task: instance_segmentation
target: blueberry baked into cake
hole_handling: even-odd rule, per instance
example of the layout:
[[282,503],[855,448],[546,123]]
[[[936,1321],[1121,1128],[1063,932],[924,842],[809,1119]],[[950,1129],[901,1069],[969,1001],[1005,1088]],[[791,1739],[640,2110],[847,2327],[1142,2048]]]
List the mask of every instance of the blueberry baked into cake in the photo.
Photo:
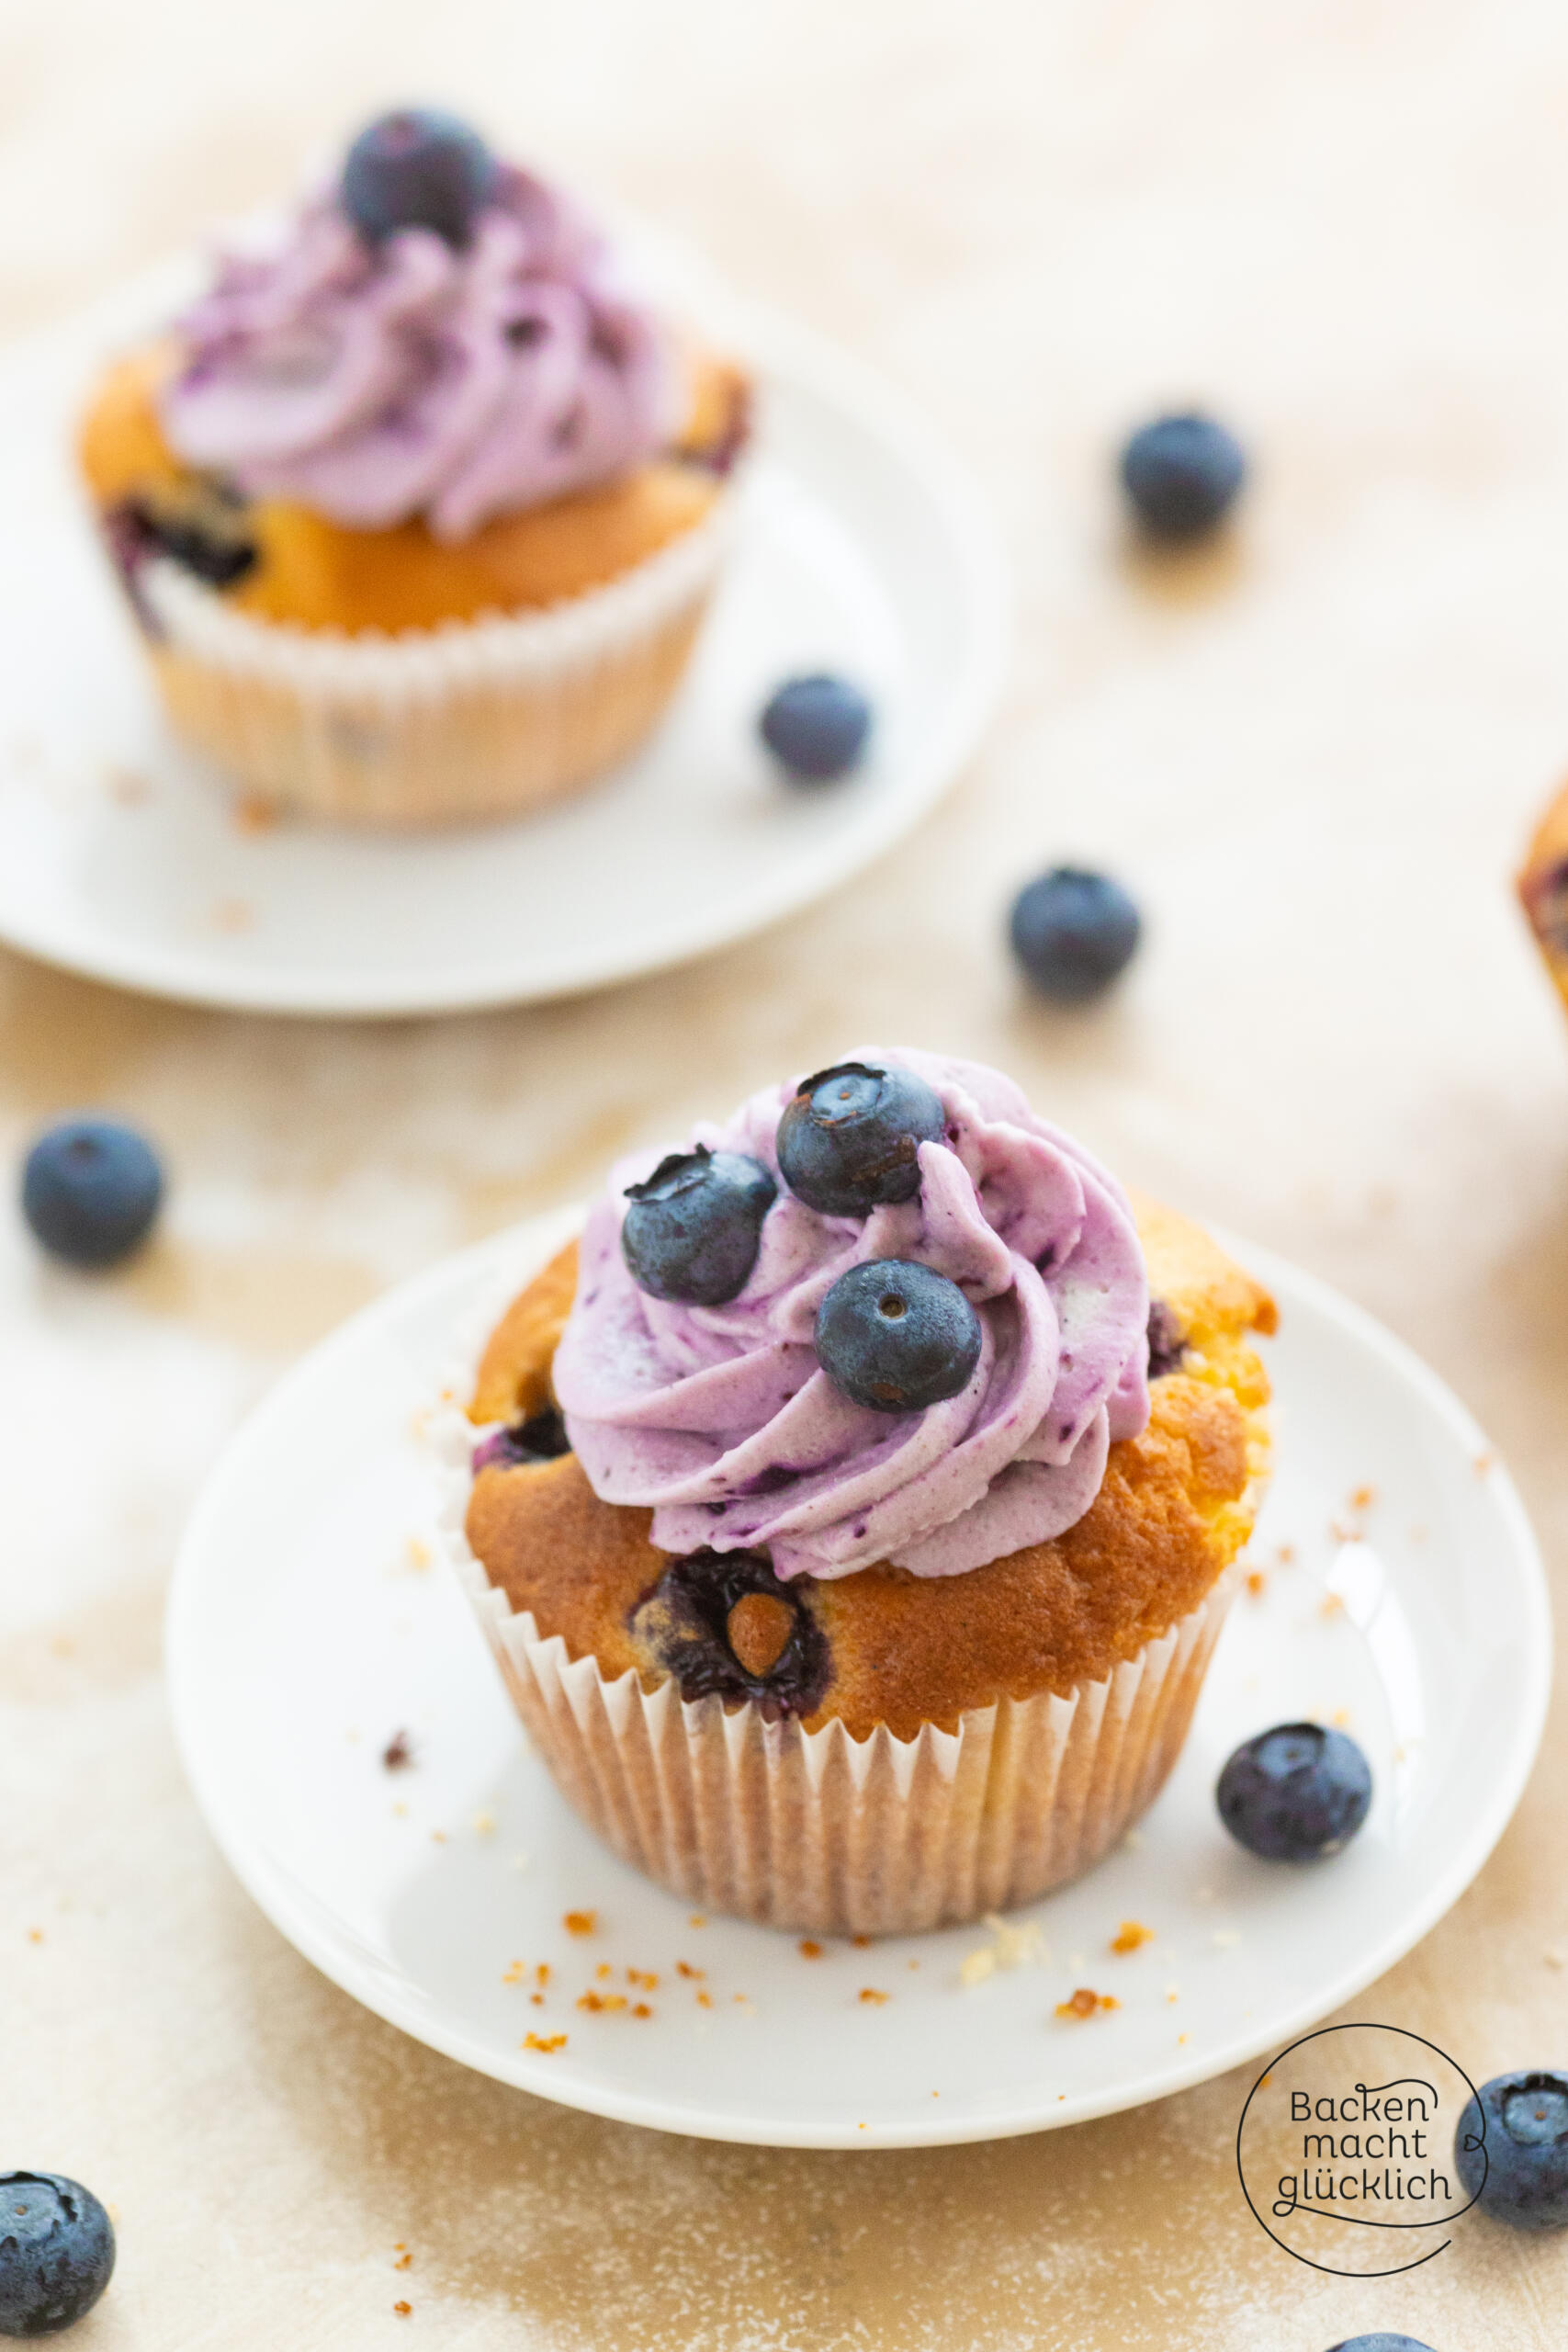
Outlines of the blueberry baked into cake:
[[791,1927],[865,1933],[931,1926],[1031,1898],[1097,1860],[1157,1792],[1183,1740],[1266,1470],[1268,1381],[1250,1335],[1274,1328],[1272,1302],[1195,1227],[1150,1203],[1137,1210],[1084,1148],[1035,1115],[1012,1082],[978,1064],[874,1050],[754,1098],[678,1152],[623,1165],[582,1231],[515,1299],[485,1345],[468,1418],[481,1428],[466,1502],[467,1577],[525,1720],[568,1795],[621,1853],[691,1898]]

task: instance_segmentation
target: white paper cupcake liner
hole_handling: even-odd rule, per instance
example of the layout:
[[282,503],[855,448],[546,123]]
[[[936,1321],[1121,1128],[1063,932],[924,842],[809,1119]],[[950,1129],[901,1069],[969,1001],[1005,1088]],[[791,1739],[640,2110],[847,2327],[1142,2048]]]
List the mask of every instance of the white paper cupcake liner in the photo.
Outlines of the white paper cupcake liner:
[[577,1658],[491,1584],[463,1533],[474,1428],[455,1413],[446,1439],[452,1479],[442,1528],[446,1548],[533,1742],[578,1813],[619,1856],[694,1905],[803,1932],[874,1935],[924,1930],[1028,1903],[1086,1871],[1110,1851],[1157,1794],[1184,1741],[1204,1674],[1235,1589],[1237,1570],[1226,1570],[1202,1604],[1101,1681],[966,1712],[951,1733],[928,1724],[912,1739],[897,1738],[884,1726],[858,1741],[837,1720],[810,1732],[791,1717],[769,1722],[750,1703],[728,1712],[717,1698],[683,1702],[671,1680],[646,1692],[634,1671],[608,1680],[592,1657]]
[[166,558],[152,558],[139,574],[138,590],[158,630],[148,647],[168,714],[178,732],[246,787],[284,807],[337,821],[421,826],[512,814],[581,786],[628,755],[656,725],[679,681],[719,572],[732,527],[733,493],[726,491],[698,525],[611,583],[546,609],[389,635],[311,629],[256,619]]

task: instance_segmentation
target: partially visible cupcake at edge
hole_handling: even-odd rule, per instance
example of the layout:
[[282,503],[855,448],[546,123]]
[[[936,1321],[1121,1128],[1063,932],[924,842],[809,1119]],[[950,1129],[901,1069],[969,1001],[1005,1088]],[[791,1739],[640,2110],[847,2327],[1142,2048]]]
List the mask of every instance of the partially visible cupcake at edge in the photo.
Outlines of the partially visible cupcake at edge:
[[222,255],[208,290],[165,334],[117,361],[97,384],[79,432],[82,468],[175,730],[246,789],[283,808],[369,825],[422,825],[512,814],[585,786],[635,751],[659,721],[683,672],[723,559],[732,469],[747,440],[750,386],[741,369],[685,338],[626,285],[615,252],[570,195],[491,153],[474,131],[450,116],[412,108],[378,119],[354,142],[339,175],[272,232]]
[[1250,1336],[1275,1327],[1269,1295],[1195,1227],[1150,1203],[1137,1208],[1086,1149],[1034,1113],[1012,1081],[977,1063],[877,1049],[758,1095],[674,1152],[623,1162],[575,1241],[533,1280],[490,1334],[475,1375],[452,1532],[462,1574],[531,1737],[575,1807],[618,1853],[691,1901],[796,1930],[849,1933],[914,1931],[1029,1901],[1095,1864],[1154,1799],[1177,1757],[1233,1592],[1268,1460],[1268,1379]]

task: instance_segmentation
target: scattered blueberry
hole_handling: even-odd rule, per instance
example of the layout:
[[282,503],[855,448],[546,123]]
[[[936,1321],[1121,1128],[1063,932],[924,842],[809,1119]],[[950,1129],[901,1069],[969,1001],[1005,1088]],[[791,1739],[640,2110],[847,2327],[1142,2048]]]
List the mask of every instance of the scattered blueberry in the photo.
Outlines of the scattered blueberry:
[[1480,2197],[1481,2210],[1515,2228],[1535,2232],[1568,2227],[1568,2071],[1518,2070],[1500,2075],[1483,2085],[1478,2098],[1467,2102],[1456,2132],[1455,2165],[1467,2194]]
[[1380,2331],[1345,2340],[1330,2348],[1330,2352],[1431,2352],[1431,2348],[1404,2334]]
[[401,228],[422,227],[434,231],[457,249],[468,244],[474,218],[491,193],[497,173],[496,162],[479,136],[458,118],[434,108],[403,108],[378,118],[360,133],[348,151],[341,180],[342,205],[364,237],[373,244]]
[[491,1464],[507,1467],[539,1464],[560,1457],[572,1451],[562,1418],[556,1407],[548,1406],[528,1419],[495,1432],[474,1450],[470,1464],[473,1476]]
[[825,673],[795,678],[779,686],[763,710],[758,727],[764,741],[788,775],[810,784],[835,780],[851,771],[861,760],[869,734],[873,711],[865,695],[852,683]]
[[96,2303],[108,2283],[115,2263],[115,2233],[102,2203],[81,2185],[59,2176],[20,2170],[0,2173],[0,2336],[32,2337],[52,2334],[74,2324]]
[[973,1374],[981,1351],[982,1329],[973,1305],[955,1283],[923,1263],[884,1259],[854,1265],[835,1282],[820,1304],[815,1327],[818,1360],[833,1384],[857,1403],[883,1413],[919,1411],[963,1390]]
[[946,1114],[935,1091],[907,1069],[845,1063],[804,1078],[782,1115],[776,1135],[780,1170],[793,1193],[822,1215],[863,1216],[877,1205],[910,1200],[919,1191],[919,1143],[943,1137]]
[[1062,1003],[1081,1002],[1098,995],[1121,975],[1140,943],[1141,921],[1137,907],[1123,888],[1111,877],[1083,869],[1057,866],[1026,886],[1014,900],[1009,929],[1013,950],[1032,984],[1043,996]]
[[638,1287],[654,1297],[712,1306],[734,1299],[745,1285],[757,1258],[762,1222],[778,1189],[767,1168],[749,1157],[699,1146],[691,1153],[668,1155],[647,1181],[629,1186],[621,1239],[624,1259]]
[[22,1187],[23,1212],[38,1240],[52,1254],[77,1266],[106,1267],[124,1259],[144,1240],[157,1216],[164,1186],[160,1163],[150,1144],[135,1129],[107,1119],[81,1116],[57,1124],[34,1144],[25,1162]]
[[1361,1828],[1371,1800],[1371,1775],[1361,1748],[1343,1732],[1308,1723],[1278,1725],[1240,1745],[1231,1756],[1220,1775],[1215,1797],[1223,1822],[1240,1844],[1264,1859],[1292,1861],[1315,1860],[1337,1852]]
[[1196,413],[1165,415],[1138,429],[1127,442],[1121,459],[1122,481],[1139,521],[1149,535],[1168,541],[1189,541],[1213,529],[1229,510],[1246,479],[1246,456],[1233,435],[1215,421]]
[[[675,1679],[684,1700],[714,1695],[728,1701],[754,1700],[770,1714],[810,1715],[820,1702],[830,1676],[828,1641],[800,1590],[778,1581],[766,1556],[757,1553],[703,1550],[672,1562],[629,1613],[629,1629]],[[751,1671],[737,1654],[731,1629],[738,1611],[760,1596],[789,1614],[789,1626],[763,1673]]]

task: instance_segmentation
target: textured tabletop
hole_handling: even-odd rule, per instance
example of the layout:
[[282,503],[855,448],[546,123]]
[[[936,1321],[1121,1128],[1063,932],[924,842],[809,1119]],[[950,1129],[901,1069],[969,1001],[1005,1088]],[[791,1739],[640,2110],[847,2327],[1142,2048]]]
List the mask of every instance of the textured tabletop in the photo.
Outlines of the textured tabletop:
[[[1359,2328],[1402,2326],[1447,2352],[1542,2352],[1562,2343],[1568,2248],[1472,2223],[1428,2269],[1381,2287],[1318,2278],[1269,2245],[1242,2206],[1232,2168],[1239,2077],[1076,2132],[922,2154],[830,2155],[696,2144],[592,2120],[468,2075],[362,2012],[286,1947],[226,1872],[181,1781],[159,1684],[160,1606],[183,1514],[228,1430],[289,1359],[387,1283],[515,1216],[584,1190],[610,1155],[866,1039],[917,1042],[998,1062],[1130,1179],[1287,1253],[1384,1317],[1455,1385],[1512,1462],[1560,1579],[1568,1543],[1568,1037],[1509,898],[1511,866],[1568,746],[1568,17],[1547,0],[1359,0],[1355,6],[1140,0],[12,0],[0,13],[0,326],[43,322],[199,232],[213,213],[271,197],[360,112],[427,92],[476,109],[502,139],[671,223],[731,275],[897,376],[972,459],[1010,541],[1021,622],[1006,704],[980,759],[916,839],[809,917],[688,970],[548,1010],[378,1028],[275,1023],[166,1009],[0,956],[0,1136],[6,1166],[49,1113],[86,1102],[129,1110],[166,1146],[175,1183],[164,1237],[130,1272],[91,1285],[40,1268],[14,1215],[1,1216],[0,2160],[76,2173],[115,2207],[123,2253],[112,2293],[74,2340],[94,2352],[425,2345],[458,2348],[1040,2347],[1069,2352],[1317,2352]],[[1568,1835],[1561,1708],[1522,1809],[1478,1884],[1367,2004],[1458,2054],[1473,2075],[1568,2055]],[[1244,527],[1221,552],[1156,563],[1124,546],[1109,487],[1108,451],[1151,405],[1196,396],[1235,421],[1258,458]],[[1112,1002],[1072,1018],[1022,1001],[999,937],[1010,888],[1063,852],[1113,865],[1146,905],[1147,948]]]

